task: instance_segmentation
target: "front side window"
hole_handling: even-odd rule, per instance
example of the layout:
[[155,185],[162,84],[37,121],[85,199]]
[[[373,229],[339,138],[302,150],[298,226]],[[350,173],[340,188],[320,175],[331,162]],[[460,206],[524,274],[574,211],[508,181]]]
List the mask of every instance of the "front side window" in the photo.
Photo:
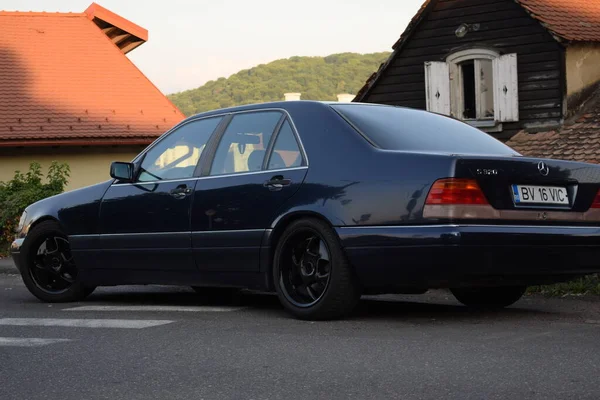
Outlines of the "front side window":
[[137,181],[142,182],[179,179],[192,178],[201,155],[212,134],[223,118],[217,117],[188,122],[175,130],[149,150],[144,156]]
[[269,159],[268,168],[269,170],[291,168],[302,166],[302,155],[297,141],[289,122],[285,121],[281,128],[281,129],[277,136]]
[[262,112],[243,113],[235,115],[228,126],[218,146],[211,168],[210,175],[218,175],[257,171],[261,170],[265,157],[268,144],[282,116],[279,111],[266,111]]

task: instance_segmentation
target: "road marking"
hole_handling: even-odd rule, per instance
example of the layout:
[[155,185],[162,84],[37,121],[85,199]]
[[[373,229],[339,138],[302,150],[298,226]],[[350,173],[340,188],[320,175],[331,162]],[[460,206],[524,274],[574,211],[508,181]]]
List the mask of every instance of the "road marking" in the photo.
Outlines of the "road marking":
[[65,311],[122,311],[147,312],[228,312],[241,310],[244,307],[202,306],[155,306],[151,305],[135,306],[123,305],[121,306],[82,306],[62,309]]
[[48,345],[58,343],[67,342],[71,339],[57,339],[35,338],[20,338],[0,337],[0,347],[4,346],[7,347],[36,347]]
[[0,318],[0,325],[9,326],[29,326],[64,327],[87,328],[111,328],[134,329],[140,329],[169,324],[175,321],[167,320],[137,320],[115,319],[62,319],[40,318]]

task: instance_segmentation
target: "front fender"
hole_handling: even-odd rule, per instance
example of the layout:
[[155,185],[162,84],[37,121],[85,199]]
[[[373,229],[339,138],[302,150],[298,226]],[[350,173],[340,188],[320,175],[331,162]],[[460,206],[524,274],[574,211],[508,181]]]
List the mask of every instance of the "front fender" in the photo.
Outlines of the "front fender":
[[94,234],[98,232],[98,223],[99,209],[102,197],[113,181],[109,181],[63,193],[41,200],[27,207],[25,211],[26,215],[21,231],[18,233],[17,238],[24,238],[31,228],[42,221],[50,219],[58,222],[61,226],[67,235],[87,234]]

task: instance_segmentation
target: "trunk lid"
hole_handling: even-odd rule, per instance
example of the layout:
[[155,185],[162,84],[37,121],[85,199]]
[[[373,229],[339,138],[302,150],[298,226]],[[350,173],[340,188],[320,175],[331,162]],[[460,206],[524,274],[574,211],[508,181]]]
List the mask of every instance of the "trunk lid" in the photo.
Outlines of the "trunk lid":
[[[600,185],[600,166],[590,164],[559,160],[519,157],[461,156],[456,159],[455,170],[455,178],[472,178],[476,179],[484,194],[493,208],[500,210],[516,210],[525,209],[554,210],[578,212],[584,212],[589,209],[595,197]],[[561,198],[566,194],[569,199],[562,204],[552,204],[560,202],[552,198]],[[546,198],[545,202],[539,198]]]

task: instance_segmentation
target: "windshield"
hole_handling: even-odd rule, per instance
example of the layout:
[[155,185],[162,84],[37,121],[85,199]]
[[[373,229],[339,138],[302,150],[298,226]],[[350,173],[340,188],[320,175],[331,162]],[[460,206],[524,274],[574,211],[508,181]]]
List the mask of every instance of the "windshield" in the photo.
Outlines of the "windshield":
[[480,130],[469,125],[451,118],[415,109],[378,105],[352,104],[332,104],[332,108],[338,112],[372,143],[382,149],[393,150],[438,152],[462,154],[519,155],[514,150]]

